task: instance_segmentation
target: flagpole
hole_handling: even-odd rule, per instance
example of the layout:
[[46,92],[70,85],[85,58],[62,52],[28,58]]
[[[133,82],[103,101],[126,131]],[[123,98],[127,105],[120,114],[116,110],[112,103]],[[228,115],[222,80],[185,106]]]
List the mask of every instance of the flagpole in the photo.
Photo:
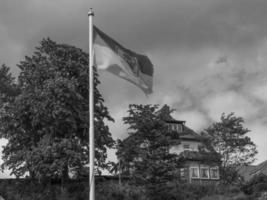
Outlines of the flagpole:
[[92,9],[92,7],[88,13],[89,23],[89,155],[90,159],[89,172],[89,200],[95,200],[95,186],[94,167],[95,154],[94,141],[94,76],[93,65],[94,67],[93,58],[93,18],[94,14]]

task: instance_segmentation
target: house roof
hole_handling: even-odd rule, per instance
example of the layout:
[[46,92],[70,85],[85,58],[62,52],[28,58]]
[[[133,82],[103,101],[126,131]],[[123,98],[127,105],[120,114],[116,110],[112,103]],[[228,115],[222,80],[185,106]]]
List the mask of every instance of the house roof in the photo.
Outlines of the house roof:
[[[183,126],[183,132],[179,133],[177,131],[177,137],[173,136],[173,140],[175,140],[174,142],[175,144],[175,141],[179,141],[178,142],[182,140],[187,141],[197,141],[199,142],[203,140],[204,138],[205,137],[198,134],[193,130],[184,125]],[[135,135],[131,135],[129,136],[123,140],[123,143],[126,143],[131,141],[135,139],[136,136]]]
[[203,139],[203,136],[201,136],[191,129],[184,125],[186,121],[181,120],[177,120],[172,117],[171,114],[173,110],[170,110],[169,106],[165,105],[157,112],[162,114],[164,114],[164,118],[166,123],[171,123],[182,124],[183,126],[183,132],[176,134],[179,134],[179,139],[186,140],[190,140],[199,141]]
[[257,175],[262,174],[267,175],[267,160],[263,162],[258,165],[249,165],[240,167],[240,169],[238,171],[239,174],[243,177],[245,181],[249,181],[253,176],[254,178],[254,175]]
[[200,135],[196,133],[196,132],[184,125],[183,132],[179,133],[179,137],[180,139],[189,140],[201,141],[203,138],[204,137]]
[[[157,114],[164,114],[163,116],[165,120],[166,123],[173,123],[182,124],[183,126],[183,131],[178,133],[177,131],[177,134],[179,138],[179,140],[183,140],[198,141],[202,141],[205,137],[200,135],[193,130],[186,126],[185,123],[186,121],[181,120],[177,120],[172,117],[170,113],[172,112],[167,105],[164,105],[158,112],[157,110]],[[128,140],[134,139],[134,135],[131,135],[123,140],[123,142],[130,141]],[[176,138],[178,137],[173,137],[174,140],[178,139]]]
[[184,151],[179,154],[179,160],[182,161],[184,160],[189,161],[187,160],[196,161],[202,161],[207,162],[220,163],[220,156],[219,158],[218,154],[211,154],[210,152],[206,152],[192,151],[186,150],[188,151]]
[[245,165],[247,166],[243,166],[238,169],[238,172],[244,179],[246,181],[250,180],[251,176],[250,173],[258,166],[249,165]]
[[172,119],[174,120],[166,120],[167,123],[173,123],[180,124],[184,124],[186,122],[181,120],[176,120]]
[[257,174],[261,174],[259,173],[267,175],[267,160],[263,162],[256,166],[250,173],[250,175]]

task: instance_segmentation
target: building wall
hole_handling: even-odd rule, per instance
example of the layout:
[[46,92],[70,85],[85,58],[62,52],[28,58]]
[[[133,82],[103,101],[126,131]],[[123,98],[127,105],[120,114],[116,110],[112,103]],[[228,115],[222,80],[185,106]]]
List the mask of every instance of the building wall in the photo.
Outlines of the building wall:
[[[219,179],[219,167],[216,163],[212,163],[204,164],[200,162],[196,161],[189,161],[185,162],[183,167],[181,168],[180,169],[180,174],[181,178],[185,180],[190,183],[205,182],[217,182]],[[217,172],[217,177],[214,176],[214,170],[218,171]]]
[[[219,178],[219,168],[218,164],[214,163],[206,163],[204,164],[200,161],[189,161],[189,160],[184,163],[184,166],[180,168],[180,178],[190,183],[203,183],[207,184],[211,183],[218,182]],[[200,142],[196,141],[183,140],[177,145],[172,146],[169,150],[170,153],[174,153],[178,154],[178,155],[184,151],[199,151],[199,147],[204,145]],[[217,170],[217,177],[215,177],[215,174]]]
[[[199,146],[203,145],[202,144],[201,142],[193,141],[181,141],[180,144],[172,146],[170,148],[169,152],[171,153],[175,153],[179,155],[181,153],[186,150],[194,151],[198,151]],[[189,149],[185,148],[187,144],[188,146],[189,144]]]

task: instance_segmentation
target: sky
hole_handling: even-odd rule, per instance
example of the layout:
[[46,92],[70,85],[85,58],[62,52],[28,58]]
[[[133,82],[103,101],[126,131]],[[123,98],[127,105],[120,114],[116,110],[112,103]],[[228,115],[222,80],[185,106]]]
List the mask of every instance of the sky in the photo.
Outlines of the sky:
[[[233,112],[245,120],[244,126],[251,130],[248,135],[256,144],[259,152],[255,164],[267,160],[267,113],[267,42],[267,0],[261,0],[140,0],[23,0],[0,0],[0,64],[4,63],[11,68],[12,73],[16,76],[20,73],[16,65],[27,55],[31,56],[41,40],[48,37],[57,42],[73,45],[88,52],[88,19],[87,14],[91,6],[95,12],[94,24],[111,37],[124,46],[139,53],[146,54],[154,64],[154,81],[153,94],[147,97],[135,86],[106,72],[100,72],[101,84],[99,88],[105,100],[106,105],[116,122],[109,124],[113,139],[121,139],[127,137],[127,128],[122,121],[122,117],[127,116],[128,104],[167,104],[176,110],[172,115],[178,120],[185,120],[187,126],[198,132],[203,130],[218,120],[223,112],[227,114]],[[114,151],[109,151],[109,157],[112,161],[115,157]],[[6,176],[6,172],[1,176]]]

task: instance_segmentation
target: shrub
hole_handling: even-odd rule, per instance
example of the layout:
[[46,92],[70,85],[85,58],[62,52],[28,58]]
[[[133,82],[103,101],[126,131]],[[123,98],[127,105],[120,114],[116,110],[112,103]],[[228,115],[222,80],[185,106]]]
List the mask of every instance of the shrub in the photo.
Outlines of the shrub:
[[267,176],[262,174],[257,176],[256,176],[248,182],[241,187],[241,189],[245,194],[250,195],[254,194],[255,193],[259,193],[263,191],[266,191],[267,189]]
[[102,182],[97,184],[96,185],[96,199],[99,200],[146,200],[146,195],[144,190],[142,187],[138,187],[133,185],[129,185],[128,183],[124,183],[120,185],[116,182]]

